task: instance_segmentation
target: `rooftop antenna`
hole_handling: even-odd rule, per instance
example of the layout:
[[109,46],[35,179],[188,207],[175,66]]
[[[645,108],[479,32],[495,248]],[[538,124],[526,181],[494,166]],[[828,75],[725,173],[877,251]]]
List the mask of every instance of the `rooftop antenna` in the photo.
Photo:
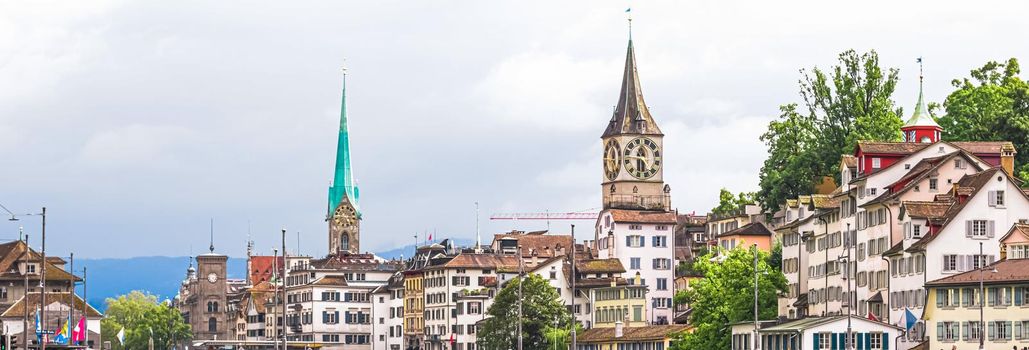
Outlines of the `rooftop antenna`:
[[210,243],[209,250],[212,254],[214,252],[213,237],[213,218],[211,218],[210,221]]
[[479,204],[476,200],[475,204],[476,234],[476,247],[475,245],[476,252],[480,252],[481,250],[481,240],[479,222]]

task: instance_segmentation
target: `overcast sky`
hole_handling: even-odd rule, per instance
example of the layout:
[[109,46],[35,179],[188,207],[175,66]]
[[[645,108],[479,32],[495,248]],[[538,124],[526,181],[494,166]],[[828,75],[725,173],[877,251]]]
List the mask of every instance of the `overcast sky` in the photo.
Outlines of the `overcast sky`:
[[[0,203],[20,213],[48,206],[48,247],[51,254],[102,257],[191,254],[207,250],[209,218],[215,219],[215,246],[220,252],[243,257],[248,227],[260,253],[270,253],[282,225],[289,229],[291,247],[300,231],[302,252],[322,256],[327,249],[326,190],[332,175],[343,64],[350,70],[348,97],[354,170],[362,191],[362,249],[378,251],[413,242],[412,234],[435,231],[437,237],[475,238],[475,201],[480,202],[483,236],[504,230],[540,228],[545,222],[489,222],[491,212],[592,211],[600,205],[600,137],[617,98],[627,39],[625,8],[632,6],[634,39],[644,94],[666,137],[666,177],[679,212],[705,212],[715,204],[718,188],[754,191],[765,150],[758,137],[783,103],[797,102],[798,69],[831,65],[843,49],[878,50],[883,65],[902,70],[896,101],[910,112],[917,94],[917,57],[925,56],[927,99],[940,102],[952,88],[948,82],[989,60],[1029,57],[1024,1],[986,6],[965,2],[864,1],[860,2],[711,1],[457,2],[346,1],[297,2],[0,2]],[[21,224],[39,246],[38,217],[0,224],[0,239],[14,239]],[[578,222],[578,236],[592,236],[592,222]],[[553,224],[556,231],[567,232],[566,222]]]

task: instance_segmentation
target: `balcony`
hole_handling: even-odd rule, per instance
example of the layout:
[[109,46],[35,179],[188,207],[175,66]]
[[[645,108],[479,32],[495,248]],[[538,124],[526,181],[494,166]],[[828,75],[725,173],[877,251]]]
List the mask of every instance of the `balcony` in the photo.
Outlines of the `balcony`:
[[646,195],[622,194],[620,195],[608,195],[607,199],[611,208],[636,210],[666,210],[671,207],[669,195]]

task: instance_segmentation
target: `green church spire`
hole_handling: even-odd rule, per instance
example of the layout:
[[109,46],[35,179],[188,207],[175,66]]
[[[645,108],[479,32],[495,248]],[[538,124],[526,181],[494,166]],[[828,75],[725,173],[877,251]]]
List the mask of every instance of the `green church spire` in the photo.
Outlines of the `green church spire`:
[[356,209],[358,206],[359,191],[356,183],[353,178],[351,162],[349,138],[349,132],[347,123],[346,104],[346,71],[344,68],[340,121],[334,176],[332,184],[329,189],[328,215],[331,216],[332,212],[340,203],[345,197]]
[[911,116],[905,123],[904,127],[915,126],[939,126],[929,114],[924,101],[923,86],[924,75],[923,75],[921,66],[922,64],[922,59],[920,56],[917,60],[920,66],[919,85],[919,93],[917,103],[915,107],[914,112]]

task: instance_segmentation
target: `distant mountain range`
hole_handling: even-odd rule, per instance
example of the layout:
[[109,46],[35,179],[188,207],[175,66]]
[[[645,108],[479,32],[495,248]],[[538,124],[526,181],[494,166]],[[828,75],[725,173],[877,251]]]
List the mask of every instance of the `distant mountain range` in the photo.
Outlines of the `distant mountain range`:
[[[174,298],[184,278],[190,261],[189,257],[174,257],[152,256],[117,259],[110,258],[92,259],[75,259],[75,267],[78,271],[82,265],[87,267],[89,288],[87,297],[90,304],[100,310],[106,309],[105,300],[136,290],[146,291],[157,296],[161,300]],[[237,258],[229,257],[227,264],[228,278],[245,279],[246,269],[246,258]],[[401,247],[376,253],[380,257],[387,259],[412,257],[414,244]],[[474,245],[474,241],[457,239],[455,243],[460,246]],[[83,293],[80,285],[79,294]]]

